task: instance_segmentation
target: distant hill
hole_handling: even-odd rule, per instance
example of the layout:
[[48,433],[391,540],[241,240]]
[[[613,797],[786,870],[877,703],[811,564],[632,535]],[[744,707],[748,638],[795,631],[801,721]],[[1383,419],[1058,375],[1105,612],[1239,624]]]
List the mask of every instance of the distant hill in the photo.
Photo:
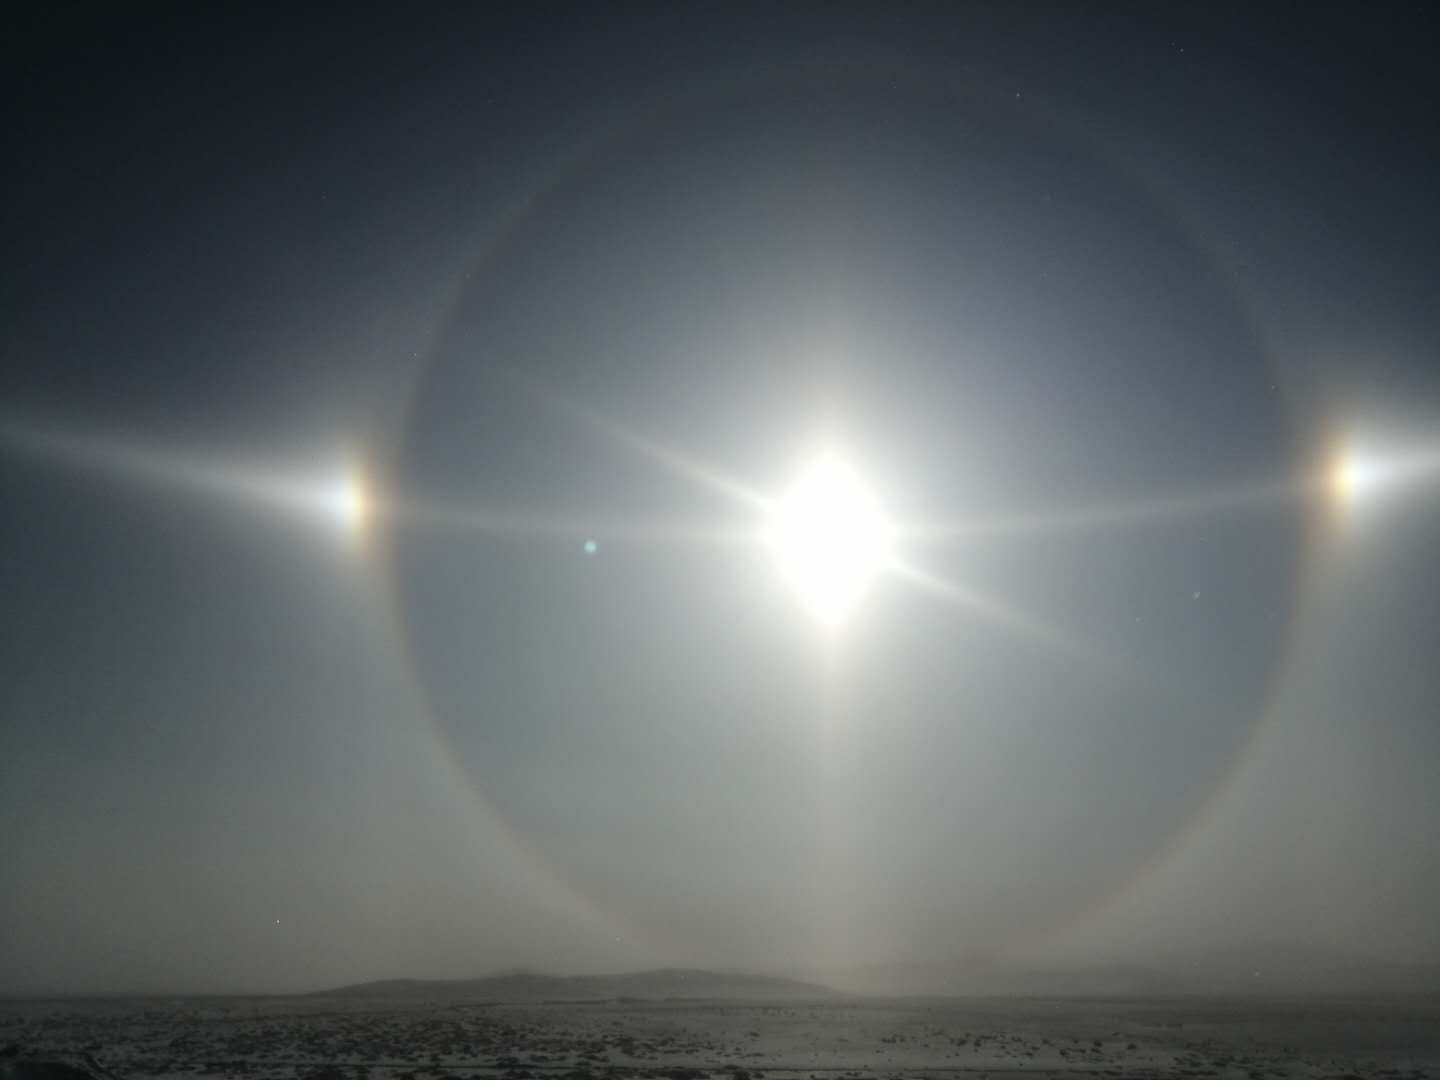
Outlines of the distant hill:
[[355,998],[393,998],[458,999],[503,1002],[569,1001],[630,999],[649,1000],[677,999],[778,1000],[821,999],[841,996],[839,991],[813,983],[772,976],[721,973],[688,969],[665,969],[614,975],[557,976],[523,971],[465,980],[430,980],[390,979],[351,985],[319,992],[316,996]]
[[1440,965],[1390,963],[1320,948],[1258,942],[1188,953],[1179,952],[1149,958],[1148,964],[1040,967],[978,961],[941,966],[890,965],[850,971],[818,971],[816,977],[852,993],[883,995],[990,996],[1121,996],[1328,993],[1440,993]]

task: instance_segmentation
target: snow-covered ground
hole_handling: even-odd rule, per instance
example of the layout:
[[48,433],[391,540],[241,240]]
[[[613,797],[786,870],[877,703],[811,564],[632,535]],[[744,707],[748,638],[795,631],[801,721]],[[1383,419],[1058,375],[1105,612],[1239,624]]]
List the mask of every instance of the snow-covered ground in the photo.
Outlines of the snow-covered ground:
[[408,1080],[474,1075],[505,1080],[825,1080],[1030,1076],[1179,1077],[1237,1080],[1440,1077],[1440,997],[1098,1000],[1094,999],[851,999],[781,1003],[696,1001],[504,1004],[423,1000],[357,1000],[317,997],[0,1001],[0,1077],[34,1075],[27,1062],[64,1062],[121,1076],[336,1077]]

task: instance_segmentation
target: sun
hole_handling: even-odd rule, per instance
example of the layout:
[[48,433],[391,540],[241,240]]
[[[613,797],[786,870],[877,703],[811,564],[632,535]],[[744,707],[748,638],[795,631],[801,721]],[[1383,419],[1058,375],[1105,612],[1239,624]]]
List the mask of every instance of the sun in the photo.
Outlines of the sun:
[[873,580],[888,562],[893,542],[893,530],[879,502],[856,470],[842,458],[828,450],[811,458],[774,505],[766,523],[765,540],[785,580],[811,614],[825,627],[835,629],[847,621]]

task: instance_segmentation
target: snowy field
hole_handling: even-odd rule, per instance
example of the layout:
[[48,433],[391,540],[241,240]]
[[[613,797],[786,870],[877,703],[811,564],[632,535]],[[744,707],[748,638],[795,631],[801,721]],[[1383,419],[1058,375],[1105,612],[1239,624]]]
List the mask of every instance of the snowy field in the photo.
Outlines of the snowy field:
[[40,1067],[41,1062],[64,1063],[98,1076],[342,1077],[380,1080],[478,1076],[522,1080],[623,1080],[770,1080],[1033,1076],[1204,1077],[1245,1080],[1288,1077],[1405,1079],[1440,1076],[1440,997],[1102,1000],[1096,999],[847,999],[816,1002],[625,1001],[504,1004],[476,1002],[311,998],[233,998],[0,1001],[0,1077],[83,1075]]

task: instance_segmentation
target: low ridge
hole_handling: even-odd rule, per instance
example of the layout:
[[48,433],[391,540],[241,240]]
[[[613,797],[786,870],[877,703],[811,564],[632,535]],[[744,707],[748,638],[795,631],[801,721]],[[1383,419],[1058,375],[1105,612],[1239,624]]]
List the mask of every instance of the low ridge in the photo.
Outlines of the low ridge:
[[633,999],[645,1000],[688,999],[809,999],[838,997],[841,992],[818,984],[774,976],[687,969],[662,969],[621,974],[557,976],[521,970],[472,979],[444,980],[387,979],[344,986],[319,992],[313,996],[394,998],[399,997],[448,998],[505,1002],[567,1001]]

